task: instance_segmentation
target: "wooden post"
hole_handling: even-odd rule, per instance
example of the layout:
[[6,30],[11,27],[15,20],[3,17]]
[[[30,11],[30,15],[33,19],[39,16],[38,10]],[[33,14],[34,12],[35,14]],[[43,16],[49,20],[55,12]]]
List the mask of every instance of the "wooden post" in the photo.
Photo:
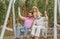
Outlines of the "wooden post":
[[27,17],[28,11],[27,2],[29,1],[27,0],[25,2],[24,9],[23,7],[24,11],[24,16]]
[[57,39],[57,0],[54,0],[54,39]]
[[8,8],[6,14],[7,12],[4,22],[3,27],[1,32],[0,39],[3,39],[5,31],[7,26],[7,22],[9,17],[10,12],[13,0],[10,0]]
[[10,27],[11,29],[13,25],[12,21],[13,23],[12,16],[11,14],[10,19]]
[[27,17],[28,11],[27,7],[25,5],[24,7],[24,16]]
[[48,5],[48,0],[46,0],[46,5]]

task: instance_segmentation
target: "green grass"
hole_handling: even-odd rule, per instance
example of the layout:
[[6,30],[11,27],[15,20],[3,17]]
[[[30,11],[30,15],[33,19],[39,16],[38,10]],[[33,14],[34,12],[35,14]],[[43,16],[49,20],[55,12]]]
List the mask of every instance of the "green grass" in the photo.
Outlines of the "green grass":
[[13,36],[13,32],[9,31],[5,31],[5,35],[3,36]]
[[[4,34],[4,36],[13,36],[14,35],[13,32],[9,31],[6,30]],[[0,29],[0,35],[1,33],[1,27]]]

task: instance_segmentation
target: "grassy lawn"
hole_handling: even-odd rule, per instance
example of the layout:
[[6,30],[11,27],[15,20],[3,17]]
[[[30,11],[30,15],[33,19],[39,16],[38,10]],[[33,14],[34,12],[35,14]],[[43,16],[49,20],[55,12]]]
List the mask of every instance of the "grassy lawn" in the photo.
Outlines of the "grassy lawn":
[[[13,36],[13,32],[9,31],[6,30],[4,34],[4,36]],[[0,35],[1,33],[1,27],[0,29]]]

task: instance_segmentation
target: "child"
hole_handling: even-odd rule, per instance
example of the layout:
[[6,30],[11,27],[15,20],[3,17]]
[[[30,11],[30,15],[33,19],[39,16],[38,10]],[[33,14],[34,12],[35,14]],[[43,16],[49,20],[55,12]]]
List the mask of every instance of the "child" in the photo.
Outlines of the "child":
[[[39,11],[38,12],[35,12],[36,10],[34,10],[34,13],[35,15],[34,15],[36,19],[35,20],[33,24],[32,31],[31,34],[32,36],[36,36],[35,39],[38,39],[39,36],[40,36],[40,31],[41,31],[41,29],[45,29],[45,26],[43,25],[44,21],[47,21],[48,20],[48,17],[47,14],[45,13],[45,17],[41,17],[42,14],[41,13],[39,13]],[[33,8],[37,9],[36,7]],[[47,12],[45,11],[45,12]],[[33,38],[33,37],[32,38]]]
[[[18,7],[18,11],[19,13],[18,14],[21,19],[24,20],[24,35],[23,39],[26,39],[28,32],[29,28],[31,28],[34,20],[33,15],[33,13],[31,12],[28,13],[28,17],[25,17],[21,16],[20,11],[20,7]],[[19,26],[17,29],[16,39],[19,39],[20,37],[20,32],[21,28]]]
[[[32,11],[33,13],[35,19],[36,17],[36,15],[40,15],[39,9],[35,6],[32,7]],[[42,14],[41,13],[41,15],[42,15]]]

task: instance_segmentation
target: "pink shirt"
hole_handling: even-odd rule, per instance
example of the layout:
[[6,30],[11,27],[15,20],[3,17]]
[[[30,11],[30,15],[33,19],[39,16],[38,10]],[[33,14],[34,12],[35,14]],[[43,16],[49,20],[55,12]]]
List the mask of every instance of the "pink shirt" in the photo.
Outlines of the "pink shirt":
[[26,17],[24,20],[24,26],[31,27],[33,23],[34,19],[35,18],[30,18]]

